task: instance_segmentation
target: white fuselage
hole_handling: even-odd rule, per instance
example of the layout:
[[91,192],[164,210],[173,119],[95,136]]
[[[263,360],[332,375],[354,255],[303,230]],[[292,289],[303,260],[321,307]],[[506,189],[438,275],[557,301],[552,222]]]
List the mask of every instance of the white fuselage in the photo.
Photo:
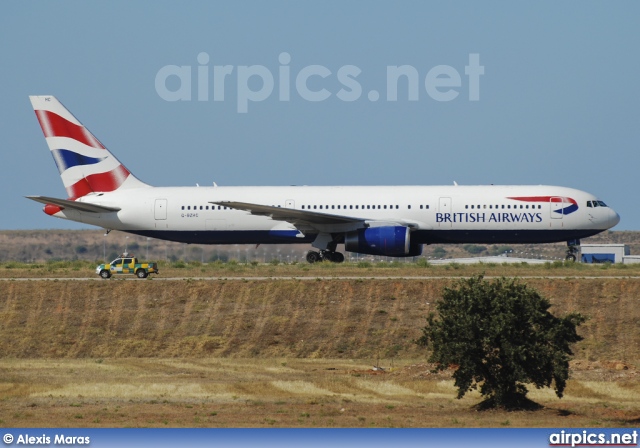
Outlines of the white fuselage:
[[613,227],[619,220],[618,214],[589,193],[571,188],[550,186],[334,186],[320,187],[300,186],[278,187],[146,187],[87,195],[77,201],[121,209],[117,213],[89,213],[72,210],[62,210],[54,216],[112,229],[175,241],[206,244],[279,243],[312,242],[321,231],[332,234],[354,230],[349,224],[310,228],[213,203],[234,201],[363,219],[369,222],[390,222],[410,227],[412,241],[420,244],[447,243],[526,243],[567,241],[587,237]]

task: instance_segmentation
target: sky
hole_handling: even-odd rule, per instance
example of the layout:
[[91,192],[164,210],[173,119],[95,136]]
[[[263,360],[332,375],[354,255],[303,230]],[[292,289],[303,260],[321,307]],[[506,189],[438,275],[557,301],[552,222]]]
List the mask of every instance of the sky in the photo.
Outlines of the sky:
[[[41,204],[23,198],[28,195],[67,196],[27,96],[54,95],[137,177],[150,185],[363,185],[540,184],[568,186],[595,194],[622,215],[616,230],[640,230],[640,209],[637,204],[640,131],[640,32],[637,25],[640,3],[634,1],[600,2],[353,1],[83,2],[5,1],[0,19],[1,100],[0,105],[0,198],[5,212],[0,215],[0,229],[90,228],[44,215]],[[398,70],[409,75],[392,77]]]

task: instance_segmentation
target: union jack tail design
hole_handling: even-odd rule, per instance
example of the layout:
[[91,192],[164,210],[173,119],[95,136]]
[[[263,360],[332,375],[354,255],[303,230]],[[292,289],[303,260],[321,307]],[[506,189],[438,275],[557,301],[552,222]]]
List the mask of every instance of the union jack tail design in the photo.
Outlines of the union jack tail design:
[[50,150],[58,168],[69,198],[73,200],[93,192],[110,192],[120,189],[145,187],[146,185],[131,174],[129,170],[109,152],[95,136],[85,127],[53,96],[29,96]]

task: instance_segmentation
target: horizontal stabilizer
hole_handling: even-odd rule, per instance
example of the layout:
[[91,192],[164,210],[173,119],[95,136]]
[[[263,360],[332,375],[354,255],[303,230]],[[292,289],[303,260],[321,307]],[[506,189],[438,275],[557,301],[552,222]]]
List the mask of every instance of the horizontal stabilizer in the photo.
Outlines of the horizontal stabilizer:
[[116,212],[122,209],[119,208],[103,206],[89,203],[55,198],[42,196],[26,196],[26,198],[42,203],[46,205],[49,204],[56,205],[64,209],[71,209],[86,212],[95,213]]

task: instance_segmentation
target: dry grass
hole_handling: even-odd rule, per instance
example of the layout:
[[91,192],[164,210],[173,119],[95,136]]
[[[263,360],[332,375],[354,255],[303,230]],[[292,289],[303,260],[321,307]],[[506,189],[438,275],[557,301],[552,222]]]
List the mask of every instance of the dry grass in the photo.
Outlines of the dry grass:
[[324,359],[312,360],[192,359],[46,360],[20,360],[2,359],[0,363],[0,425],[12,427],[164,427],[241,427],[245,426],[322,427],[488,427],[496,426],[535,427],[633,426],[640,413],[637,371],[628,371],[616,381],[597,381],[592,378],[603,373],[596,370],[575,372],[576,379],[570,380],[565,397],[560,401],[550,390],[532,391],[529,396],[546,407],[540,412],[474,412],[471,407],[481,399],[476,392],[457,400],[449,372],[436,375],[430,373],[430,366],[397,360],[396,367],[384,373],[374,372],[365,366],[367,362]]
[[[323,427],[456,427],[537,426],[541,427],[634,426],[640,417],[640,344],[639,309],[640,279],[584,278],[541,278],[525,280],[552,300],[554,314],[578,311],[591,317],[579,330],[585,339],[575,347],[576,359],[564,398],[560,401],[552,391],[531,389],[530,397],[546,407],[540,412],[476,412],[471,408],[481,400],[476,392],[456,401],[450,373],[434,375],[422,362],[428,354],[413,343],[444,286],[451,284],[452,279],[368,279],[301,281],[291,279],[231,281],[218,280],[116,281],[79,282],[66,280],[0,281],[0,425],[11,427],[236,427],[240,426]],[[301,269],[297,266],[264,266],[257,269]],[[385,373],[371,371],[373,364],[385,366]],[[377,272],[383,268],[350,268],[352,273],[362,269]],[[310,269],[334,270],[320,265]]]
[[[0,282],[0,353],[6,358],[128,358],[132,357],[185,358],[324,358],[369,359],[372,366],[378,359],[422,359],[427,354],[412,341],[419,338],[427,316],[440,296],[443,287],[451,284],[451,279],[410,279],[325,280],[321,281],[275,280],[221,281],[99,281],[93,282],[59,281]],[[551,300],[554,313],[581,312],[590,318],[579,330],[584,340],[575,346],[576,359],[592,362],[597,360],[635,367],[640,364],[640,308],[636,305],[640,292],[640,279],[542,279],[525,280]]]

